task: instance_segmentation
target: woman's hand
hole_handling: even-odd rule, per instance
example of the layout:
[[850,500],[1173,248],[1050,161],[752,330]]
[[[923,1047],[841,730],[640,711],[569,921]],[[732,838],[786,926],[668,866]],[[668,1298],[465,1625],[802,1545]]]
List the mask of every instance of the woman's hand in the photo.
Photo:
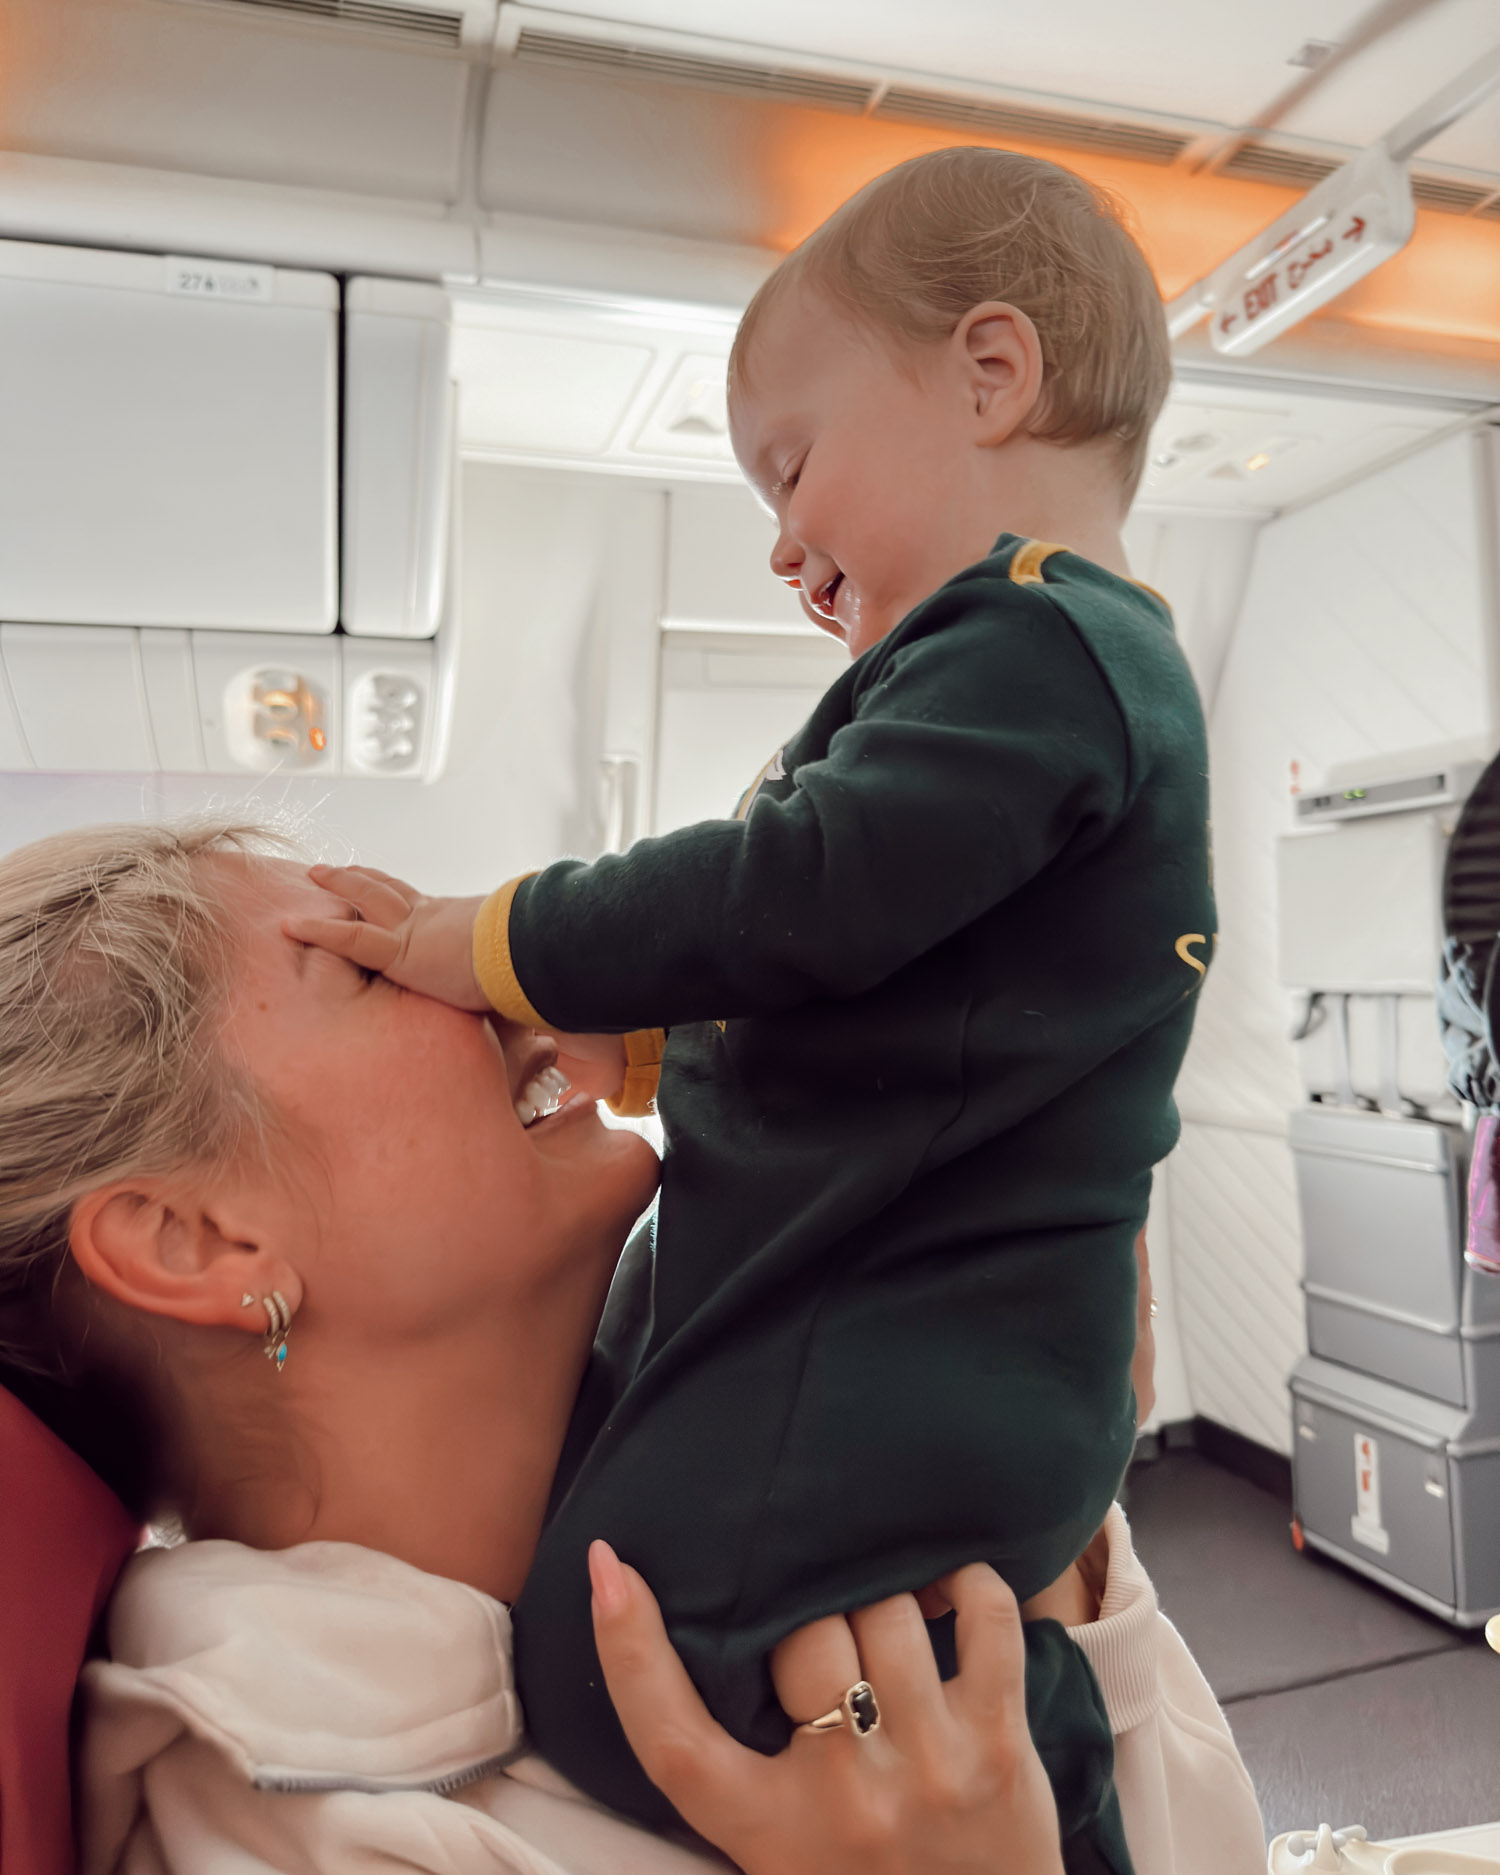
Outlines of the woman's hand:
[[1026,1727],[1023,1642],[1015,1599],[1000,1577],[983,1564],[958,1570],[940,1586],[957,1613],[958,1676],[942,1684],[916,1598],[900,1595],[849,1616],[816,1622],[783,1642],[772,1662],[778,1694],[792,1718],[802,1722],[834,1708],[850,1685],[867,1678],[880,1701],[881,1726],[861,1739],[846,1727],[819,1734],[797,1733],[783,1753],[771,1758],[738,1744],[710,1716],[667,1637],[655,1599],[640,1576],[598,1542],[590,1551],[595,1635],[608,1687],[627,1737],[646,1771],[691,1826],[731,1857],[747,1875],[1060,1875],[1063,1869],[1053,1794]]

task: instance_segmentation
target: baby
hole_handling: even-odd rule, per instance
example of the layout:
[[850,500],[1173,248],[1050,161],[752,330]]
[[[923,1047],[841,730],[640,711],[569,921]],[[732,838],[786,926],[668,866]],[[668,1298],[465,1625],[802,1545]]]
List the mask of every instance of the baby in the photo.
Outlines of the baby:
[[[1010,152],[956,148],[909,162],[869,184],[782,263],[749,305],[730,360],[730,419],[737,459],[777,523],[772,565],[853,661],[728,820],[704,823],[588,864],[564,860],[481,901],[431,900],[357,870],[316,874],[362,915],[287,928],[414,988],[561,1035],[565,1066],[583,1034],[611,1033],[618,1110],[659,1106],[667,1142],[654,1252],[629,1254],[611,1303],[614,1368],[585,1423],[516,1615],[518,1672],[530,1730],[541,1752],[597,1798],[654,1824],[669,1816],[618,1732],[590,1641],[587,1544],[601,1536],[646,1576],[708,1705],[738,1738],[772,1751],[788,1734],[764,1661],[790,1630],[988,1559],[1024,1600],[1064,1573],[1102,1524],[1132,1450],[1135,1256],[1155,1165],[1176,1141],[1172,1090],[1213,942],[1204,734],[1198,700],[1163,601],[1130,579],[1119,535],[1170,374],[1164,319],[1149,268],[1107,203],[1072,173]],[[1028,1627],[1028,1714],[1057,1795],[1069,1870],[1128,1874],[1103,1707],[1085,1658],[1059,1624]]]

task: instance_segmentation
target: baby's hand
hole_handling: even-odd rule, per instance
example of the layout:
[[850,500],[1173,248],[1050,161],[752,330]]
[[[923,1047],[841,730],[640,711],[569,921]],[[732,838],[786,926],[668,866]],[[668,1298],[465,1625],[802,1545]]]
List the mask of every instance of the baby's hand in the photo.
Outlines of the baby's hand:
[[487,1012],[491,1006],[478,985],[473,968],[473,929],[483,898],[427,898],[400,880],[369,868],[316,866],[308,870],[312,881],[352,907],[355,917],[293,917],[283,922],[284,934],[302,943],[316,945],[421,994],[470,1011]]

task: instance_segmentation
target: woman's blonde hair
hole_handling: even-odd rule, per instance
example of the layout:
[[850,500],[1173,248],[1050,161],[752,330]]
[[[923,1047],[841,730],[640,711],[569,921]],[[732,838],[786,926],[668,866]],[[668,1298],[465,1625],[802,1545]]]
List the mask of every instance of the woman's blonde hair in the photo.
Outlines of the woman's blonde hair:
[[82,1195],[116,1179],[232,1162],[267,1119],[251,1083],[218,1048],[218,1021],[227,993],[232,942],[206,855],[263,850],[278,843],[262,829],[224,819],[175,824],[102,826],[56,835],[0,858],[0,1380],[24,1396],[129,1497],[139,1493],[88,1440],[104,1431],[83,1407],[96,1364],[67,1327],[58,1302],[68,1271],[71,1209]]
[[1123,208],[1108,193],[1056,164],[1016,152],[960,146],[919,156],[877,177],[847,201],[784,260],[753,297],[737,332],[730,362],[730,385],[742,384],[756,328],[790,284],[802,281],[827,294],[863,325],[921,344],[945,339],[973,307],[990,300],[1008,303],[1029,315],[1039,335],[1044,366],[1043,401],[1030,433],[1065,445],[1112,438],[1118,453],[1127,498],[1139,483],[1151,429],[1170,387],[1170,352],[1162,303],[1147,261],[1125,226]]

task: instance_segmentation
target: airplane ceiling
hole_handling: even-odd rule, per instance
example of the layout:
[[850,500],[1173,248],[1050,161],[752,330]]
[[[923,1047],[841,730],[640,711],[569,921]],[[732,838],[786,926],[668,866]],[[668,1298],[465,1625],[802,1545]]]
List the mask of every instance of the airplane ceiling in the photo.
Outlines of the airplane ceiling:
[[[460,388],[460,446],[471,459],[684,479],[740,481],[727,433],[725,368],[735,320],[704,308],[677,308],[577,295],[491,290],[456,295],[453,366]],[[1333,390],[1327,385],[1236,383],[1206,375],[1181,375],[1155,429],[1138,506],[1142,511],[1268,516],[1423,442],[1465,416],[1462,402]]]
[[[1043,10],[1011,0],[759,0],[557,0],[544,8],[505,0],[488,0],[429,0],[479,34],[402,38],[370,29],[371,19],[400,20],[397,0],[0,0],[0,234],[151,245],[164,222],[136,209],[106,213],[108,200],[159,202],[168,222],[194,191],[185,252],[256,254],[265,259],[743,303],[744,290],[707,279],[752,279],[867,177],[921,149],[958,141],[1008,142],[1066,162],[1125,197],[1168,297],[1278,215],[1347,145],[1364,141],[1477,56],[1500,30],[1496,0],[1436,0],[1329,78],[1275,134],[1215,175],[1194,174],[1193,156],[1284,92],[1299,48],[1351,32],[1370,0],[1134,0],[1056,0]],[[1403,345],[1430,365],[1478,366],[1487,387],[1500,369],[1500,98],[1419,154],[1419,235],[1407,250],[1337,302],[1347,339]],[[67,218],[75,186],[103,205]],[[567,259],[542,254],[559,230]],[[656,63],[629,71],[638,44]],[[340,10],[337,21],[281,8]]]
[[[1368,9],[1369,0],[1101,0],[1052,0],[1043,8],[1024,0],[932,0],[918,8],[906,0],[546,0],[549,10],[573,16],[660,28],[938,76],[958,77],[1107,106],[1132,108],[1233,126],[1246,122],[1297,74],[1291,61],[1307,45],[1334,45]],[[1417,98],[1437,88],[1500,37],[1500,13],[1493,0],[1442,0],[1380,40],[1376,47],[1329,78],[1281,128],[1291,134],[1360,147],[1388,129]],[[1500,103],[1499,99],[1453,128],[1426,152],[1435,161],[1500,172]]]
[[[0,147],[413,199],[453,201],[462,190],[469,66],[490,56],[483,47],[382,36],[369,19],[400,20],[399,8],[361,3],[336,22],[315,15],[338,0],[0,0],[6,58],[0,62]],[[552,0],[542,8],[502,0],[499,42],[514,43],[516,18],[580,31],[671,30],[711,59],[717,45],[765,58],[808,58],[896,77],[898,91],[933,82],[992,87],[1045,110],[1158,117],[1163,127],[1212,137],[1251,120],[1297,76],[1306,47],[1333,46],[1368,11],[1370,0],[1133,0],[1059,0],[1043,9],[1015,0],[935,0],[918,10],[901,0]],[[1365,144],[1484,51],[1500,32],[1496,0],[1409,0],[1420,11],[1322,81],[1277,128],[1277,141],[1328,146],[1329,156]],[[1422,153],[1421,166],[1453,166],[1500,179],[1500,95],[1453,126]],[[433,12],[481,13],[487,0],[434,0]]]

